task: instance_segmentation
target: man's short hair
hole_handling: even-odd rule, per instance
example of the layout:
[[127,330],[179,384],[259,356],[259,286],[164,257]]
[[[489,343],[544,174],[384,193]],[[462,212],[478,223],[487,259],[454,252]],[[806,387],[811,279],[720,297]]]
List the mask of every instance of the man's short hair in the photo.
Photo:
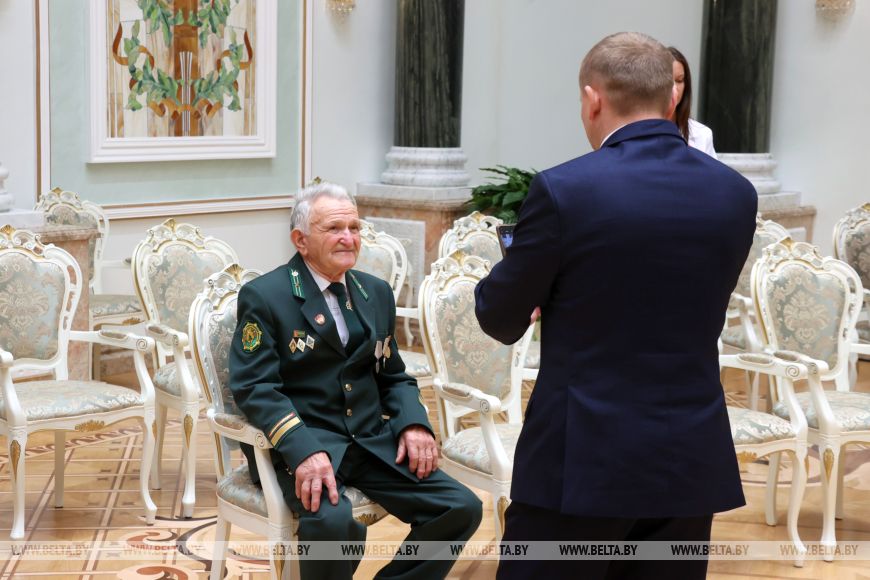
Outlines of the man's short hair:
[[350,201],[356,207],[356,202],[352,195],[341,185],[323,181],[318,181],[307,186],[298,192],[295,198],[295,204],[291,216],[291,230],[298,229],[307,235],[310,233],[310,210],[315,201],[321,197],[329,197],[334,199]]
[[595,85],[605,93],[607,99],[617,114],[624,115],[651,110],[666,112],[669,106],[674,85],[673,74],[673,57],[665,46],[646,34],[634,32],[622,32],[605,37],[588,52],[581,65],[579,76],[581,90],[586,85]]

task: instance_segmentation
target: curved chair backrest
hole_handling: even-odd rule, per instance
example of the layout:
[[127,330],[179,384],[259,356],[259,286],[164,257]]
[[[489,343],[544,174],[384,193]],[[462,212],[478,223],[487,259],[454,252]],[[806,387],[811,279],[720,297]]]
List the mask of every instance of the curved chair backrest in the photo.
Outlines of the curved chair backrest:
[[99,266],[102,260],[104,245],[109,233],[109,223],[102,208],[98,204],[85,200],[81,200],[75,192],[55,188],[50,191],[41,195],[39,200],[34,209],[43,212],[47,223],[57,225],[83,226],[96,228],[99,234],[96,238],[92,238],[89,243],[90,278],[89,284],[92,291],[98,291],[100,287],[101,270]]
[[[172,218],[159,225],[149,229],[146,238],[139,243],[134,250],[132,267],[135,287],[150,322],[164,324],[177,331],[186,332],[191,305],[205,279],[238,261],[235,251],[226,243],[216,238],[203,236],[198,227],[188,223],[178,223]],[[158,342],[158,353],[161,365],[165,363],[169,351],[161,349],[162,344]]]
[[455,220],[453,227],[443,234],[439,246],[439,259],[449,256],[458,250],[468,255],[479,256],[489,261],[491,266],[500,261],[502,257],[496,227],[503,224],[502,220],[493,216],[488,216],[476,211],[469,215]]
[[834,257],[848,263],[858,274],[864,288],[870,288],[870,203],[866,203],[850,210],[836,224],[834,230]]
[[68,380],[67,351],[72,322],[82,289],[81,272],[75,259],[66,251],[51,244],[43,245],[32,231],[17,230],[8,225],[0,229],[0,348],[13,354],[15,369],[43,369],[53,371],[56,379]]
[[749,253],[739,276],[734,292],[739,295],[748,298],[751,294],[751,286],[750,281],[752,268],[756,262],[761,256],[764,248],[785,238],[789,237],[789,233],[784,227],[777,223],[769,220],[763,220],[759,214],[756,218],[756,227],[751,247]]
[[356,263],[355,268],[380,278],[388,282],[393,290],[394,298],[397,302],[407,274],[408,262],[406,250],[400,241],[388,233],[375,230],[373,225],[369,222],[361,220],[360,236],[361,240],[361,249]]
[[[484,333],[476,320],[474,289],[478,282],[489,273],[489,265],[483,258],[456,252],[433,263],[431,272],[424,280],[421,287],[421,301],[422,325],[427,352],[431,353],[432,375],[444,383],[461,383],[501,399],[506,407],[516,409],[508,414],[510,422],[520,423],[519,403],[522,364],[529,340],[522,340],[513,346],[504,345]],[[442,437],[449,436],[453,417],[441,416]],[[444,410],[439,404],[439,412],[451,413],[451,405],[444,404]]]
[[796,351],[826,362],[830,370],[822,375],[822,380],[836,380],[840,390],[848,390],[848,384],[840,384],[848,380],[849,344],[861,307],[862,285],[857,273],[846,263],[831,257],[821,257],[816,246],[787,239],[767,247],[752,271],[752,293],[767,344],[775,349]]
[[[235,403],[229,384],[229,354],[237,320],[237,307],[238,293],[244,284],[262,274],[258,271],[245,269],[234,263],[223,270],[208,277],[205,281],[201,292],[196,296],[191,307],[188,327],[193,354],[196,360],[200,380],[208,405],[221,414],[244,416]],[[230,471],[230,449],[238,446],[215,434],[216,460],[219,478]]]

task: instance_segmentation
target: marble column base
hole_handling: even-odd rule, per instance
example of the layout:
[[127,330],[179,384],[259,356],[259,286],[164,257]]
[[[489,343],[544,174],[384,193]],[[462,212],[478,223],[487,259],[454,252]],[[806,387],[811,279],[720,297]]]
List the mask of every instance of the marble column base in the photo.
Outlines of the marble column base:
[[[813,231],[814,221],[817,211],[814,206],[799,206],[788,208],[770,209],[765,211],[760,209],[762,219],[771,220],[778,223],[790,231],[797,241],[802,241],[813,242]],[[805,232],[805,238],[801,239],[801,232]]]
[[437,259],[438,246],[442,233],[452,227],[454,220],[470,213],[466,202],[470,199],[470,188],[440,188],[402,187],[377,183],[358,183],[356,199],[360,216],[369,216],[420,221],[425,224],[424,263],[424,275],[428,273],[429,265]]
[[384,184],[420,187],[460,187],[468,185],[470,177],[465,168],[467,157],[461,148],[441,148],[403,147],[393,146],[386,156],[387,168],[382,174],[381,179]]
[[760,196],[780,192],[781,184],[774,178],[773,173],[777,164],[770,153],[752,154],[719,153],[717,156],[718,160],[739,172],[751,182]]

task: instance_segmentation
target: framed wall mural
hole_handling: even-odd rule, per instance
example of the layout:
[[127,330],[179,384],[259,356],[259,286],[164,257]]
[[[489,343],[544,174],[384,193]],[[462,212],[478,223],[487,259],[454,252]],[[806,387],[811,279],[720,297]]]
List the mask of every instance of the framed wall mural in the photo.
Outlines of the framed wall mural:
[[90,159],[91,163],[275,157],[276,147],[277,0],[90,0]]

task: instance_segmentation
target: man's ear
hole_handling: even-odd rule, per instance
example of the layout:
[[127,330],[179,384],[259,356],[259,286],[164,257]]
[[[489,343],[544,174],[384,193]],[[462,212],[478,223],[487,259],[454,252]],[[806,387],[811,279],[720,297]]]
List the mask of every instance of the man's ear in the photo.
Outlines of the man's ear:
[[601,97],[600,93],[587,84],[583,88],[584,95],[587,100],[587,115],[590,120],[597,118],[600,114],[601,110]]
[[297,250],[303,257],[307,256],[307,252],[306,237],[300,230],[296,229],[291,231],[291,240]]

